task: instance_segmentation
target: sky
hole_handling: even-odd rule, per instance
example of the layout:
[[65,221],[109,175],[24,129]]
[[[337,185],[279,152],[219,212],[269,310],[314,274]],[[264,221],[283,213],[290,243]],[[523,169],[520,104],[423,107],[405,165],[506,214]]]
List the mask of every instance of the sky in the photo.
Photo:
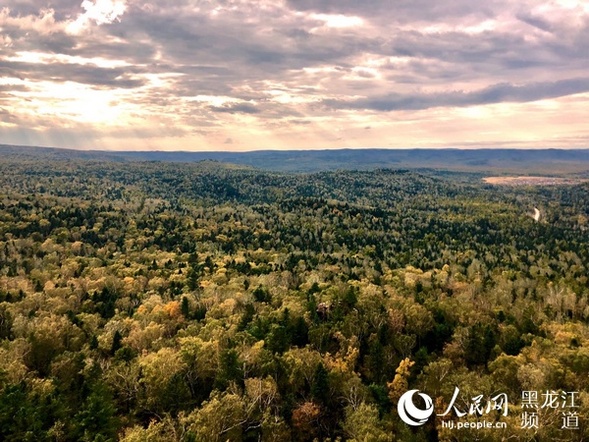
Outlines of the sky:
[[36,145],[85,149],[130,150],[243,151],[261,149],[313,149],[363,147],[405,148],[442,147],[589,148],[589,0],[452,0],[222,0],[81,0],[4,0],[0,10],[0,144]]

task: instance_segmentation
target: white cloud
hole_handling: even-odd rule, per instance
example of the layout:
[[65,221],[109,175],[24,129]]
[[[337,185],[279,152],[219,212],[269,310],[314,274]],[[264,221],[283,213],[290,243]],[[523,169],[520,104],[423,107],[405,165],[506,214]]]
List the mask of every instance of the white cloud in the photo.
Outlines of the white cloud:
[[77,19],[68,25],[68,31],[75,34],[80,32],[90,26],[93,21],[96,25],[110,24],[116,20],[120,21],[120,17],[124,14],[127,8],[126,0],[95,0],[95,2],[88,0],[84,0],[81,5],[85,11],[83,14],[79,15]]
[[327,27],[340,28],[360,26],[365,22],[359,17],[355,16],[350,16],[338,14],[319,14],[315,13],[310,15],[311,19],[316,19],[324,22]]

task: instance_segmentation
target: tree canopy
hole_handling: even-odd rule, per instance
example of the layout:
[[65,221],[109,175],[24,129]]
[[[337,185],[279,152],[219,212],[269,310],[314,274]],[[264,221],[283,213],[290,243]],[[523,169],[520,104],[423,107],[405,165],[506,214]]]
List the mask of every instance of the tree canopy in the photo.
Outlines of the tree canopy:
[[[415,430],[400,421],[395,404],[407,389],[427,391],[440,411],[448,406],[456,385],[467,398],[507,393],[511,402],[507,430],[479,430],[476,440],[498,440],[507,435],[524,440],[586,440],[589,360],[589,231],[589,185],[495,187],[481,181],[482,174],[424,170],[339,171],[302,174],[263,172],[215,163],[51,161],[0,159],[0,439],[10,441],[227,441],[314,441],[470,440],[473,433],[448,430],[440,417]],[[578,392],[578,429],[561,429],[561,410],[542,409],[539,428],[525,428],[521,423],[521,391]],[[539,222],[532,217],[534,207],[542,213]]]

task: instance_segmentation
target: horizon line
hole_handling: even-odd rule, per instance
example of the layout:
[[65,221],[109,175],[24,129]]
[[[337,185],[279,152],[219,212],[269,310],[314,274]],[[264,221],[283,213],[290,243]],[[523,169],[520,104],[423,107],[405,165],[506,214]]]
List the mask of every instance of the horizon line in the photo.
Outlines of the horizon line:
[[359,151],[376,150],[387,151],[434,150],[438,151],[449,150],[475,151],[488,150],[506,150],[529,151],[557,150],[570,151],[589,151],[589,146],[585,147],[518,147],[496,146],[480,146],[476,147],[464,146],[460,147],[448,146],[406,147],[339,147],[299,148],[279,149],[265,148],[245,150],[164,150],[158,149],[136,150],[124,150],[106,149],[88,148],[90,149],[53,146],[48,146],[0,143],[0,147],[43,149],[51,149],[67,151],[84,152],[117,153],[165,153],[202,154],[211,153],[244,154],[262,152],[311,152],[334,151]]

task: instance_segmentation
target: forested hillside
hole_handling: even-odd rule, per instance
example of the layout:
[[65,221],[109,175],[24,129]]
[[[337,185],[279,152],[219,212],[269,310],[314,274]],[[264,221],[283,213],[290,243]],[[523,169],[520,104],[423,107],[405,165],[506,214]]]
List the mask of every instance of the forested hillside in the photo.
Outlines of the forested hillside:
[[496,148],[460,149],[447,148],[441,149],[424,148],[412,149],[393,149],[363,148],[315,150],[258,150],[238,152],[234,151],[115,151],[81,150],[56,148],[6,145],[0,144],[0,156],[8,157],[24,161],[55,161],[84,160],[121,162],[152,161],[192,163],[202,161],[214,161],[237,164],[258,169],[285,172],[313,172],[343,170],[372,170],[376,168],[433,168],[458,171],[469,171],[506,174],[523,173],[530,174],[569,175],[574,174],[587,178],[589,169],[589,149],[518,149]]
[[[337,171],[302,174],[266,172],[218,163],[109,162],[77,159],[43,161],[0,159],[0,441],[115,441],[436,441],[500,440],[579,441],[589,439],[589,272],[589,185],[500,187],[485,184],[477,174],[420,170]],[[457,407],[466,411],[474,396],[493,397],[504,392],[510,400],[508,416],[485,412],[487,420],[506,422],[507,427],[473,430],[444,428],[444,417],[433,417],[422,427],[407,426],[397,415],[396,403],[407,389],[419,389],[433,397],[438,414],[449,407],[456,386],[461,390]],[[574,391],[575,406],[538,407],[538,425],[524,425],[521,400],[525,391],[563,396]],[[563,425],[564,412],[574,412],[577,419]],[[540,211],[539,221],[533,220],[534,207]]]

